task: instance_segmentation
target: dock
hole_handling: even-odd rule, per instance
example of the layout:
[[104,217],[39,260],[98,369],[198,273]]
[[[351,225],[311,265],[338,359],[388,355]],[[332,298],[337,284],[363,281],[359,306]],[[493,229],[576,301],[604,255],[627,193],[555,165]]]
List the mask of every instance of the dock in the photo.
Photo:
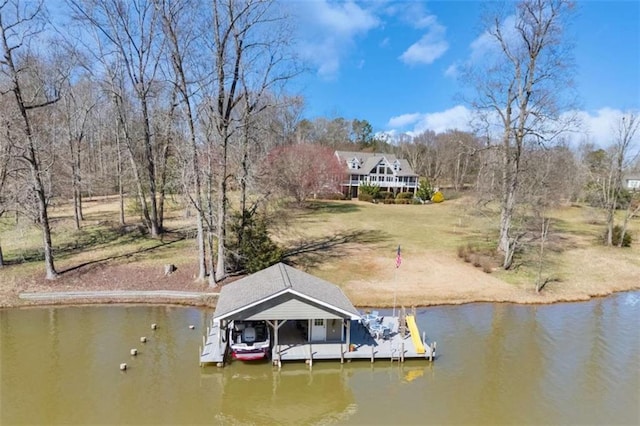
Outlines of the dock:
[[215,364],[219,366],[223,366],[228,346],[225,338],[223,342],[222,336],[220,336],[220,328],[218,324],[214,323],[213,318],[212,318],[210,323],[206,330],[206,336],[203,336],[203,344],[200,350],[200,365],[207,364]]
[[[435,360],[436,342],[428,344],[424,335],[420,336],[412,317],[408,315],[407,320],[412,326],[403,329],[400,325],[400,317],[386,317],[385,322],[391,325],[394,332],[385,338],[381,336],[373,336],[365,325],[360,321],[350,321],[348,333],[350,344],[338,341],[309,342],[300,340],[299,331],[294,327],[282,326],[279,332],[279,343],[273,347],[271,357],[273,364],[281,367],[283,362],[296,361],[304,361],[310,365],[317,360],[338,360],[342,363],[354,360],[366,360],[373,362],[380,360],[385,360],[403,362],[407,359],[420,359]],[[201,365],[214,363],[219,366],[224,365],[227,345],[219,335],[220,329],[212,322],[203,341],[200,359]]]
[[[425,341],[423,345],[424,353],[420,353],[420,348],[416,348],[414,341],[409,333],[393,332],[387,339],[372,336],[364,324],[358,321],[351,321],[350,330],[350,346],[343,342],[306,342],[302,343],[293,341],[285,334],[281,335],[281,343],[272,349],[272,359],[274,363],[279,365],[284,361],[304,361],[310,363],[316,360],[338,360],[342,362],[354,360],[368,360],[372,362],[379,360],[386,360],[402,362],[406,359],[428,359],[432,360],[435,355],[435,344],[427,345]],[[386,317],[385,321],[393,324],[394,330],[400,330],[398,317]],[[417,337],[418,341],[422,342],[422,337]]]

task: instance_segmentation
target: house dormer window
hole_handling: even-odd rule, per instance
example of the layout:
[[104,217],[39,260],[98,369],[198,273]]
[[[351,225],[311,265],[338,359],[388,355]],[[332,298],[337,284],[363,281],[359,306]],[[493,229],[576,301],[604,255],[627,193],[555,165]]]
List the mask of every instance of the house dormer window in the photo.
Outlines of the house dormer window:
[[348,165],[349,169],[358,169],[359,167],[359,161],[355,158],[352,159],[348,161]]
[[393,170],[397,172],[398,171],[400,170],[400,163],[397,159],[393,164]]

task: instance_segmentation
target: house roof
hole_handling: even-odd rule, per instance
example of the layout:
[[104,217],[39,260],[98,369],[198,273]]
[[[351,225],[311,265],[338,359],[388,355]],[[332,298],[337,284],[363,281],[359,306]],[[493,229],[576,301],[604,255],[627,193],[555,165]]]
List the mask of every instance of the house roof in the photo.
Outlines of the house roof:
[[316,305],[324,306],[330,310],[342,313],[345,317],[358,318],[360,314],[339,287],[331,283],[282,263],[278,263],[223,287],[220,294],[213,318],[217,320],[226,318],[287,293],[295,295]]
[[354,173],[354,170],[348,168],[348,162],[354,158],[358,160],[360,167],[358,170],[361,174],[369,174],[378,164],[383,159],[391,165],[398,161],[400,165],[400,169],[394,172],[398,176],[417,176],[406,159],[397,158],[394,154],[380,153],[355,152],[351,151],[336,151],[336,154],[347,171],[349,173]]

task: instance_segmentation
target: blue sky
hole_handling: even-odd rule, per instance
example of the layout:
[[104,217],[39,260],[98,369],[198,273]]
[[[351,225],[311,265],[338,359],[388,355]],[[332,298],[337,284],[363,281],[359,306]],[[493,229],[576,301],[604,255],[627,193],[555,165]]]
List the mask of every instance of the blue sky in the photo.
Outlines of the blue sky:
[[[309,0],[288,3],[297,19],[300,35],[299,52],[311,68],[299,83],[306,100],[305,117],[337,117],[367,119],[376,131],[418,133],[426,129],[441,131],[451,128],[466,129],[469,111],[459,95],[465,88],[455,76],[456,66],[473,58],[481,33],[480,20],[483,4],[477,1],[346,1]],[[578,110],[590,139],[604,144],[612,124],[622,111],[640,110],[640,1],[581,1],[570,31],[575,45],[576,73],[574,77],[579,97]]]

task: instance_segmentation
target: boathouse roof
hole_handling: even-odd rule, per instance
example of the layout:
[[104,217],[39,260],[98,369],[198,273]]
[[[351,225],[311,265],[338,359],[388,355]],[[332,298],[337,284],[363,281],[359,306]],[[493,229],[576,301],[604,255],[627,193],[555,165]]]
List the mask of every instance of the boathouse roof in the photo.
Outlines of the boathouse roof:
[[279,263],[224,286],[221,291],[214,315],[214,320],[229,319],[266,318],[271,315],[270,319],[294,319],[296,315],[306,314],[297,318],[312,318],[314,314],[322,312],[321,319],[330,317],[358,319],[361,315],[339,287],[329,282],[282,263]]

